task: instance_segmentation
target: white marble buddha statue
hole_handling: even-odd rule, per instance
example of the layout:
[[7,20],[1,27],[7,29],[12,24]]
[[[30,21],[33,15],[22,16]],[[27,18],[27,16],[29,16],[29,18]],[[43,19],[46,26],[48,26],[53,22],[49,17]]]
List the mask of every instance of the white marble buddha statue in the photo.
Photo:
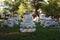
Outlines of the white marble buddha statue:
[[[20,26],[22,28],[20,30],[26,29],[27,31],[26,32],[30,32],[28,31],[28,28],[30,31],[33,31],[34,30],[35,31],[35,29],[32,30],[32,28],[35,28],[35,23],[33,21],[32,15],[31,15],[29,10],[26,11],[26,14],[24,15],[24,19]],[[31,29],[31,30],[30,29]],[[24,31],[25,31],[25,30]]]

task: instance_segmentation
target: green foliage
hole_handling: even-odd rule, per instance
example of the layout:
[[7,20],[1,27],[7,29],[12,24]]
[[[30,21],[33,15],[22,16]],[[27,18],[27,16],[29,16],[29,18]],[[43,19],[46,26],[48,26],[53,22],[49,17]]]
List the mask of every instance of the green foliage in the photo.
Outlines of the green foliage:
[[11,11],[9,12],[13,12],[18,10],[20,8],[18,8],[20,4],[21,0],[16,0],[13,2],[10,0],[6,1],[5,0],[5,5],[9,5],[8,6],[12,8],[10,10],[9,8],[7,9]]
[[52,15],[55,16],[59,14],[60,12],[60,8],[58,4],[57,5],[57,1],[49,1],[49,4],[45,4],[47,3],[41,5],[41,8],[43,11],[44,12],[48,15]]
[[28,8],[27,8],[26,4],[22,3],[21,4],[19,7],[19,8],[18,12],[21,14],[19,15],[23,15]]
[[[11,7],[12,8],[7,10],[11,10],[9,11],[14,13],[15,11],[21,15],[23,15],[27,9],[31,10],[31,12],[33,8],[29,6],[31,6],[32,5],[25,2],[28,2],[28,0],[22,0],[24,1],[20,0],[16,0],[13,2],[10,0],[6,1],[5,0],[5,5],[7,5]],[[29,2],[33,2],[30,0],[29,1]]]

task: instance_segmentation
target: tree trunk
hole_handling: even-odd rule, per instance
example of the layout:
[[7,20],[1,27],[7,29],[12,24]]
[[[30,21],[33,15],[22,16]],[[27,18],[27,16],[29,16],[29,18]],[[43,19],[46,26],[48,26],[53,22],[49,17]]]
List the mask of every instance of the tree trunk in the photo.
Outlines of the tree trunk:
[[37,0],[34,0],[34,5],[35,13],[39,18],[39,14],[37,10],[38,10],[37,3],[36,5],[37,1],[36,3]]

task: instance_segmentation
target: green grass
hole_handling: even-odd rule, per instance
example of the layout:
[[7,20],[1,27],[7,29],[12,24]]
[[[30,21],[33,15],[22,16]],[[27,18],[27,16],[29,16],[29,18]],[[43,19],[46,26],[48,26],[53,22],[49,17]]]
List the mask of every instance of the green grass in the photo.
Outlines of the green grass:
[[43,28],[42,25],[41,27],[39,23],[36,23],[36,28],[37,28],[36,32],[29,33],[25,33],[19,32],[19,28],[21,27],[17,27],[9,28],[10,27],[4,28],[0,28],[0,40],[60,40],[60,29],[54,28]]

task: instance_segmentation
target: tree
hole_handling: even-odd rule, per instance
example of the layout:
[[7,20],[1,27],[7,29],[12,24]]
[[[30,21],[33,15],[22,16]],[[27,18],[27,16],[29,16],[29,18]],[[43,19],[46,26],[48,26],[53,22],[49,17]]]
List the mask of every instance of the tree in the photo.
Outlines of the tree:
[[26,1],[28,0],[24,0],[20,3],[22,4],[20,5],[18,10],[19,14],[23,16],[23,14],[24,14],[26,10],[30,10],[32,13],[33,9],[32,3],[33,5],[32,0]]
[[5,5],[8,5],[13,8],[10,9],[11,12],[17,11],[19,8],[18,8],[21,2],[21,0],[15,0],[13,3],[12,0],[7,0],[9,1],[5,1]]
[[43,2],[45,0],[33,0],[33,4],[35,5],[33,5],[35,10],[35,13],[39,18],[39,14],[37,10],[40,8],[41,4],[40,2]]
[[54,16],[59,15],[60,12],[60,8],[58,4],[57,5],[57,1],[51,0],[49,2],[49,4],[45,4],[47,3],[41,5],[41,8],[43,11],[44,12],[48,15]]
[[27,8],[26,4],[22,3],[21,4],[19,7],[18,11],[21,16],[24,14],[27,9]]

